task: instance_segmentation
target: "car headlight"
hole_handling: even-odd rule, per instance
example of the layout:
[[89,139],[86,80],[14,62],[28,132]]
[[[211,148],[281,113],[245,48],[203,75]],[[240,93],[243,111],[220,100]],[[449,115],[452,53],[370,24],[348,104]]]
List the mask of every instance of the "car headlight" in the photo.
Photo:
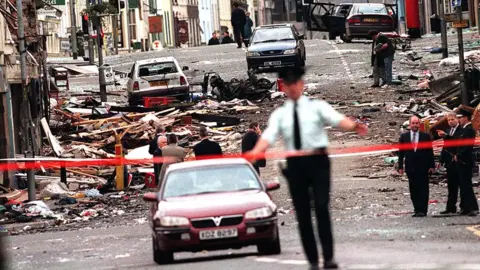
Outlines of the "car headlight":
[[271,208],[269,207],[261,207],[263,208],[258,208],[253,210],[247,211],[245,214],[245,218],[248,219],[254,219],[265,218],[269,217],[273,215],[273,212]]
[[247,56],[258,56],[261,55],[257,52],[247,52]]
[[284,54],[296,54],[297,50],[296,52],[296,49],[288,49],[290,50],[286,50],[285,49]]
[[167,227],[180,226],[185,226],[189,225],[189,221],[187,218],[183,217],[164,216],[160,218],[160,225],[163,226]]

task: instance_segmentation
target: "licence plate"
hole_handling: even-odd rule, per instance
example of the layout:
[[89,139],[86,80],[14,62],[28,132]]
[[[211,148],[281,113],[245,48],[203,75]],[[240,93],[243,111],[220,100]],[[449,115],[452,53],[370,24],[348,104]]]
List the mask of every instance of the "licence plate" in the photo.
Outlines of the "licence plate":
[[149,83],[151,87],[166,86],[168,85],[168,82],[166,81],[153,81],[155,82],[151,82]]
[[379,20],[378,19],[370,18],[366,18],[362,21],[367,22],[378,22]]
[[281,65],[281,61],[273,61],[269,62],[264,62],[264,66],[276,66]]
[[226,238],[230,238],[237,237],[238,233],[237,228],[232,228],[228,229],[208,230],[200,231],[199,236],[200,240],[219,239]]

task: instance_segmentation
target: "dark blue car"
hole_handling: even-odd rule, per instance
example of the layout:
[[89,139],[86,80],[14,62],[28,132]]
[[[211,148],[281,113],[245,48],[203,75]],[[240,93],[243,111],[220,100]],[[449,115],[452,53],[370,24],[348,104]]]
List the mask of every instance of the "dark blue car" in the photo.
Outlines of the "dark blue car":
[[298,32],[294,25],[288,24],[276,24],[274,25],[268,25],[257,27],[254,31],[252,36],[249,40],[250,44],[246,54],[247,65],[249,70],[251,69],[256,70],[266,68],[278,68],[290,66],[305,66],[306,55],[304,43],[304,36]]

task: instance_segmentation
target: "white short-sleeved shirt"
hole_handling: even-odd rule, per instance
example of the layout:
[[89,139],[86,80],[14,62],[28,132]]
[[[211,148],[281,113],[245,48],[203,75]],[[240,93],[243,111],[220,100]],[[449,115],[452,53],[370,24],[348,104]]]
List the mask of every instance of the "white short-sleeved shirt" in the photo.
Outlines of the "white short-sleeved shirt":
[[[312,150],[328,146],[328,137],[324,128],[326,123],[336,127],[345,116],[334,109],[331,105],[324,101],[320,100],[311,100],[303,95],[297,101],[297,112],[299,121],[301,140],[301,150]],[[294,100],[288,99],[283,105],[275,110],[270,116],[266,130],[262,133],[262,138],[267,140],[271,146],[280,135],[282,137],[286,150],[296,150],[294,146]]]

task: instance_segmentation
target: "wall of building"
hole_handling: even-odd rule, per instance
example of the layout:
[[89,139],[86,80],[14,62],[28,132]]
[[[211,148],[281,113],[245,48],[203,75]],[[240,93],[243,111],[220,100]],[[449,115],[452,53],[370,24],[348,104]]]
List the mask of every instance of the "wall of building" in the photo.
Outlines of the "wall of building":
[[231,23],[231,10],[232,12],[231,5],[231,1],[229,0],[218,0],[219,2],[219,16],[220,28],[224,27],[228,28],[228,29],[231,34],[233,33],[233,29]]
[[213,17],[212,15],[214,11],[214,8],[212,4],[212,0],[199,0],[198,4],[200,25],[203,31],[201,35],[201,42],[204,43],[208,43],[208,41],[215,30],[215,26],[213,21]]

